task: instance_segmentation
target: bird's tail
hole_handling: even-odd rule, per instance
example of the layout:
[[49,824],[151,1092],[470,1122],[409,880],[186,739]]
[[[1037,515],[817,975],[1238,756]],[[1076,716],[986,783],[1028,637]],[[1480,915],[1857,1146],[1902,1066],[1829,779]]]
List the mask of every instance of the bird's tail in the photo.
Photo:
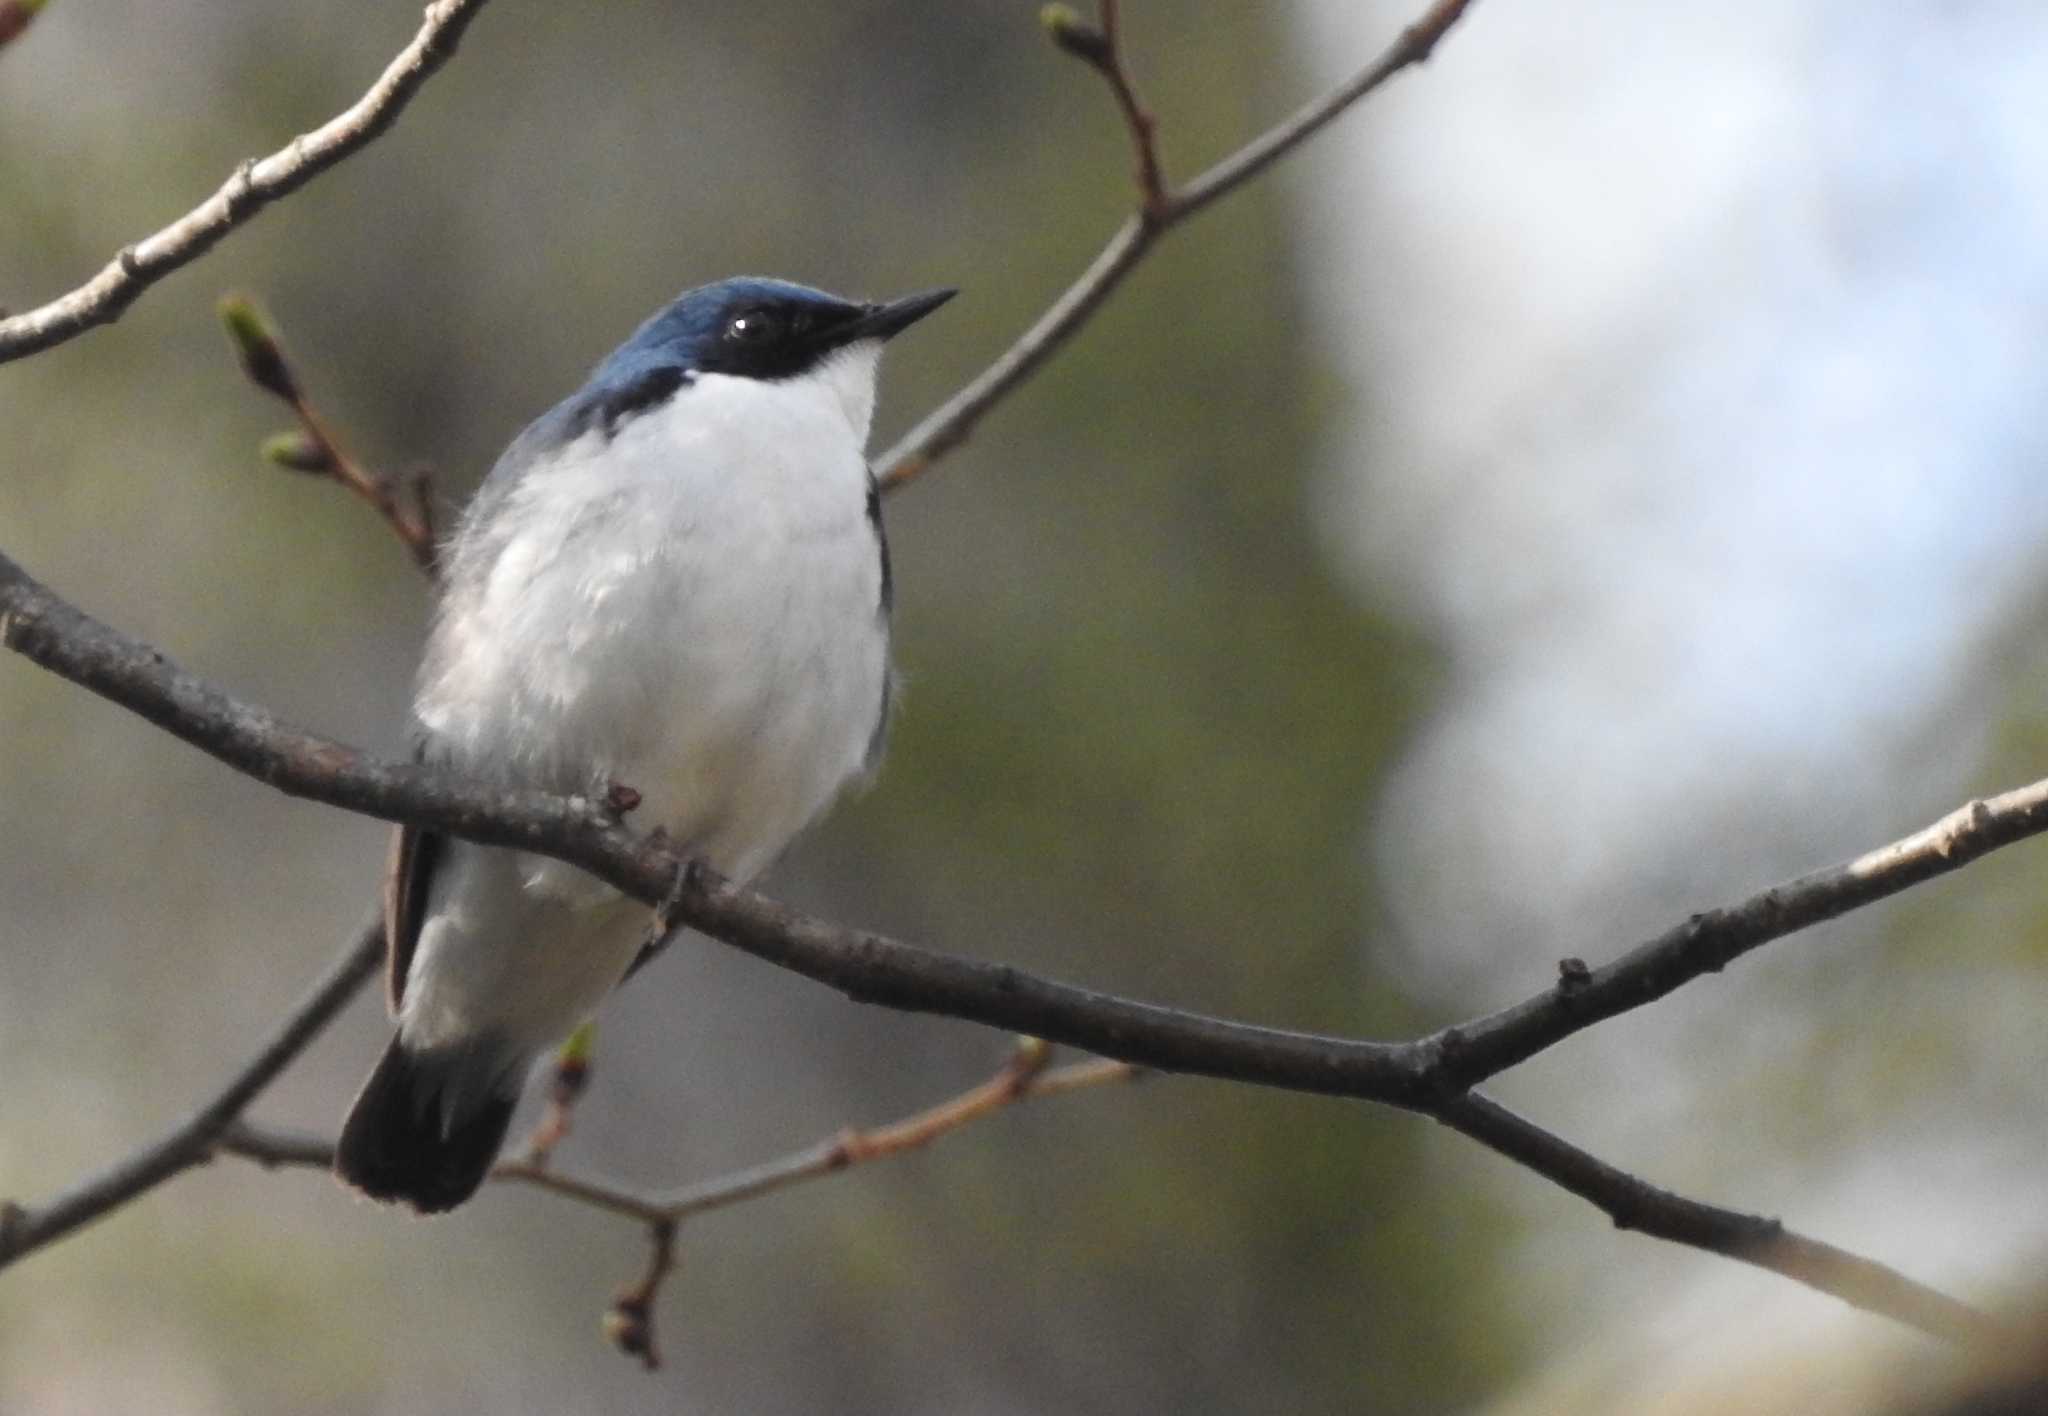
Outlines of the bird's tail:
[[422,1214],[445,1212],[467,1200],[482,1183],[506,1135],[524,1076],[524,1068],[477,1049],[412,1051],[395,1036],[358,1096],[342,1128],[334,1159],[337,1178],[376,1200],[405,1203]]

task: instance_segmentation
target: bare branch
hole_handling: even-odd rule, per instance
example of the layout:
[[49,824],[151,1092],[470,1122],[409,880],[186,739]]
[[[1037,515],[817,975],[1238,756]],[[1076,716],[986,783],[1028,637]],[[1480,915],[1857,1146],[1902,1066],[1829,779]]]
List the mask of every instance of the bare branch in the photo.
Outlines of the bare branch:
[[1164,187],[1154,147],[1154,121],[1138,102],[1116,47],[1114,4],[1104,6],[1102,26],[1076,47],[1078,17],[1047,12],[1046,24],[1061,47],[1108,75],[1139,154],[1140,210],[1120,227],[1089,267],[994,363],[916,425],[876,461],[879,483],[886,492],[910,482],[968,439],[981,418],[1018,387],[1081,328],[1162,235],[1258,175],[1404,69],[1422,63],[1469,6],[1472,0],[1438,0],[1379,58],[1339,88],[1257,138],[1178,190]]
[[273,436],[261,445],[264,459],[288,470],[331,479],[371,507],[400,541],[430,581],[438,579],[438,549],[433,521],[431,477],[422,471],[405,480],[403,500],[391,479],[365,470],[341,445],[315,410],[301,380],[286,355],[273,323],[247,295],[228,295],[219,304],[219,314],[247,377],[255,386],[283,402],[296,417],[299,430]]
[[2048,830],[2048,780],[1961,805],[1926,828],[1839,865],[1817,870],[1760,892],[1736,904],[1701,912],[1595,970],[1575,960],[1562,961],[1559,983],[1549,991],[1424,1041],[1442,1051],[1444,1072],[1456,1085],[1470,1085],[1507,1069],[1591,1025],[1661,998],[1704,973],[1716,972],[1761,945],[1843,915],[1964,866],[1997,849]]
[[524,1164],[535,1169],[545,1168],[555,1150],[567,1137],[571,1129],[575,1106],[590,1083],[596,1031],[594,1022],[587,1020],[574,1029],[556,1051],[550,1071],[546,1108],[527,1140],[524,1149]]
[[654,1321],[654,1311],[661,1286],[676,1267],[675,1244],[678,1226],[674,1221],[657,1221],[649,1226],[650,1256],[642,1277],[619,1292],[604,1318],[603,1328],[609,1340],[624,1354],[638,1358],[646,1371],[656,1371],[662,1366]]
[[[653,1370],[661,1365],[653,1315],[661,1286],[674,1269],[676,1233],[688,1217],[909,1151],[1022,1101],[1133,1080],[1144,1074],[1127,1064],[1096,1059],[1047,1070],[1051,1050],[1040,1040],[1025,1038],[991,1079],[915,1116],[872,1130],[843,1129],[832,1137],[785,1157],[664,1195],[645,1193],[548,1169],[534,1158],[500,1163],[490,1177],[494,1182],[531,1184],[564,1199],[633,1219],[648,1227],[651,1258],[641,1277],[617,1295],[605,1318],[605,1330],[612,1343]],[[237,1123],[220,1134],[215,1150],[241,1156],[269,1168],[287,1166],[329,1167],[333,1153],[333,1141]]]
[[1617,1169],[1475,1092],[1452,1098],[1432,1109],[1438,1120],[1600,1208],[1620,1227],[1763,1268],[1835,1297],[1856,1308],[1888,1317],[1916,1330],[1960,1344],[1995,1350],[2014,1342],[2015,1334],[2004,1324],[1973,1307],[1872,1260],[1787,1230],[1779,1221],[1690,1200]]
[[683,861],[667,841],[633,832],[600,802],[475,784],[433,766],[384,762],[291,725],[183,671],[158,652],[81,613],[0,554],[0,643],[286,793],[368,815],[435,827],[477,842],[537,852],[576,865],[642,902],[670,907],[673,920],[866,1002],[966,1019],[1141,1065],[1422,1109],[1448,1091],[1458,1091],[1603,1018],[1653,1000],[1763,944],[1957,869],[1995,849],[2048,830],[2048,779],[1971,805],[1926,830],[1846,864],[1774,887],[1736,906],[1702,915],[1603,969],[1567,972],[1557,985],[1508,1010],[1408,1043],[1368,1042],[1253,1026],[1114,997],[1000,965],[939,953],[803,914]]
[[151,285],[200,256],[267,205],[293,191],[370,143],[390,127],[416,92],[452,55],[460,36],[487,0],[434,0],[426,8],[421,28],[360,100],[331,120],[263,159],[244,162],[211,197],[167,227],[127,247],[89,281],[53,301],[0,322],[0,364],[64,342],[90,328],[112,322]]
[[356,938],[280,1023],[248,1062],[191,1116],[153,1143],[38,1207],[0,1206],[0,1267],[5,1267],[211,1157],[218,1142],[249,1104],[309,1045],[373,975],[381,961],[383,938],[381,918],[374,916],[361,927]]
[[[1117,998],[994,964],[938,953],[802,914],[682,861],[664,840],[634,834],[602,805],[576,798],[482,788],[430,767],[386,763],[295,728],[181,671],[158,652],[84,616],[0,555],[0,643],[132,710],[237,768],[292,794],[367,814],[427,824],[485,844],[517,847],[565,860],[720,940],[867,1002],[957,1017],[1064,1043],[1132,1064],[1390,1104],[1450,1119],[1465,1116],[1457,1103],[1474,1082],[1593,1022],[1646,1002],[1776,937],[1847,912],[2048,828],[2048,780],[1971,805],[1927,830],[1834,870],[1817,872],[1697,921],[1601,970],[1567,969],[1558,986],[1504,1013],[1409,1043],[1370,1042],[1264,1028]],[[1824,1287],[1841,1276],[1823,1265],[1794,1275]]]
[[1139,98],[1122,50],[1118,0],[1099,0],[1097,25],[1090,26],[1065,4],[1048,5],[1041,13],[1041,22],[1058,48],[1096,69],[1109,85],[1132,140],[1135,159],[1134,176],[1139,195],[1141,217],[1155,223],[1164,217],[1171,202],[1156,149],[1156,121]]

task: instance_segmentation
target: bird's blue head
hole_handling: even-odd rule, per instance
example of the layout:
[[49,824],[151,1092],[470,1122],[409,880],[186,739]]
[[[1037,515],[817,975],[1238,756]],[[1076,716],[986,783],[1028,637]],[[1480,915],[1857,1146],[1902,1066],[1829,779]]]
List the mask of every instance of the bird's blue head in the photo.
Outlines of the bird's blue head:
[[622,382],[661,368],[768,380],[799,377],[837,351],[862,340],[887,340],[952,298],[953,289],[932,290],[882,304],[851,301],[796,283],[759,277],[736,277],[691,289],[648,320],[592,373],[592,384]]

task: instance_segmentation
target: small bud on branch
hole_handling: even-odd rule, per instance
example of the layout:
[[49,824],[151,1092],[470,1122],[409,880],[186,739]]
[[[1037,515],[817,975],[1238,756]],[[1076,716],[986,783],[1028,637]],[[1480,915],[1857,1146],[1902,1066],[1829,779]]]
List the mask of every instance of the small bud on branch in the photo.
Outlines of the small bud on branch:
[[301,392],[285,360],[273,327],[250,298],[231,293],[220,300],[218,312],[246,376],[259,387],[285,401],[297,405]]
[[332,475],[334,464],[326,448],[302,430],[286,430],[269,436],[260,444],[259,453],[264,461],[288,470],[317,475]]
[[1040,24],[1055,45],[1064,52],[1097,67],[1104,67],[1113,62],[1113,52],[1108,37],[1103,30],[1089,22],[1070,6],[1056,3],[1044,6],[1039,13]]

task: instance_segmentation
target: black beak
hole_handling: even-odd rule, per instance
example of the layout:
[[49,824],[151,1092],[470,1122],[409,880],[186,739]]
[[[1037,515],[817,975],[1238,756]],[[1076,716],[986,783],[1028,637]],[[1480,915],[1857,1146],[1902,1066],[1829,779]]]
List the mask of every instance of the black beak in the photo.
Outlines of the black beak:
[[854,320],[831,331],[833,343],[846,343],[867,338],[886,340],[903,331],[948,301],[959,292],[951,287],[911,295],[887,303],[866,305]]

